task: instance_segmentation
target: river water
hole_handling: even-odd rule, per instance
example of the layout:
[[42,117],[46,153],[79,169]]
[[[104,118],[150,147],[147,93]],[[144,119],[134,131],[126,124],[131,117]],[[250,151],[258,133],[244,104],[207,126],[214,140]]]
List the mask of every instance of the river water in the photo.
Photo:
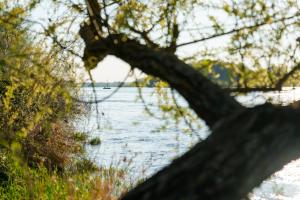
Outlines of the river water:
[[[91,111],[86,115],[76,121],[76,126],[78,130],[87,132],[91,138],[96,137],[101,137],[101,145],[95,146],[86,145],[88,156],[100,166],[114,166],[126,168],[133,180],[149,176],[168,164],[175,158],[186,151],[201,138],[205,138],[209,133],[208,129],[202,121],[197,122],[203,128],[197,129],[197,134],[184,134],[182,130],[187,126],[184,122],[177,125],[171,121],[167,122],[161,119],[149,116],[145,110],[145,103],[138,98],[138,90],[135,88],[121,88],[115,94],[101,103],[97,104],[98,112],[95,105],[88,106]],[[300,159],[285,166],[284,169],[273,175],[270,179],[265,181],[260,187],[254,190],[251,199],[258,200],[262,199],[275,200],[295,200],[300,199]],[[289,102],[300,99],[300,88],[295,89],[289,89],[280,93],[269,93],[265,94],[259,93],[236,97],[241,102],[249,106],[260,104],[271,98],[276,102]],[[157,100],[157,96],[152,88],[142,88],[142,94],[150,110],[158,116],[161,114],[156,104]],[[81,98],[85,100],[94,100],[94,94],[92,88],[85,88],[81,89]],[[100,88],[96,88],[97,99],[103,99],[112,93],[116,88],[108,90]],[[182,106],[187,106],[185,100],[179,97],[178,104]]]

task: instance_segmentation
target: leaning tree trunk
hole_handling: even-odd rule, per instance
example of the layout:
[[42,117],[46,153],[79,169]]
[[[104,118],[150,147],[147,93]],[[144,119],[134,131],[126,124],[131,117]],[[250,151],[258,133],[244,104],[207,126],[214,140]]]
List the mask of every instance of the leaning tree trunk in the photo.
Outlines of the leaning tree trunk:
[[246,109],[237,113],[225,120],[220,122],[214,127],[213,132],[206,140],[198,144],[192,149],[146,181],[127,193],[121,200],[197,200],[201,199],[206,200],[237,200],[246,197],[249,192],[272,174],[282,168],[284,164],[300,156],[300,112],[296,111],[291,108],[276,108],[268,104],[254,108]]
[[85,24],[81,27],[80,34],[86,45],[84,55],[84,60],[88,67],[93,67],[108,54],[114,55],[129,63],[134,68],[138,68],[144,72],[158,77],[166,81],[182,95],[188,102],[190,106],[212,129],[211,135],[204,141],[198,144],[184,155],[137,187],[127,193],[121,200],[192,200],[201,199],[205,200],[216,199],[233,200],[243,198],[265,179],[281,168],[288,162],[300,156],[298,148],[300,141],[300,123],[300,112],[291,107],[275,107],[269,104],[248,109],[242,106],[228,94],[190,66],[179,60],[176,56],[158,49],[154,49],[141,44],[122,35],[110,35],[106,38],[96,39],[94,33],[92,25]]

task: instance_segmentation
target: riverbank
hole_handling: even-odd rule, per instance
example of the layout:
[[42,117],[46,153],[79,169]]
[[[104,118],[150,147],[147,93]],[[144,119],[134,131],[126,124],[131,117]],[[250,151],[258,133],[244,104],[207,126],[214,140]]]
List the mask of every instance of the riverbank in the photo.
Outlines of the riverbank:
[[[41,166],[37,168],[31,168],[25,165],[12,163],[8,164],[8,157],[0,156],[1,167],[5,167],[9,171],[8,178],[5,182],[1,181],[0,192],[0,196],[2,200],[36,199],[45,200],[54,199],[65,200],[69,199],[78,200],[90,200],[94,199],[109,200],[116,200],[120,195],[128,190],[128,185],[125,184],[125,172],[121,170],[113,168],[112,167],[107,169],[100,168],[93,172],[88,171],[74,172],[69,171],[62,174],[56,171],[49,172],[45,167]],[[6,162],[5,166],[2,165]],[[3,179],[3,173],[1,177]]]

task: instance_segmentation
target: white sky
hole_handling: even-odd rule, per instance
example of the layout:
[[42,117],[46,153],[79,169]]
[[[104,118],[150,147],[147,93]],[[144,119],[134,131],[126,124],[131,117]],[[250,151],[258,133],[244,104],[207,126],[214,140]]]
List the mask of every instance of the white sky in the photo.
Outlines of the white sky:
[[[113,56],[107,56],[103,61],[99,63],[97,67],[93,70],[92,71],[92,75],[96,82],[104,82],[123,81],[126,77],[130,70],[130,66],[125,62]],[[132,81],[134,80],[133,78],[135,77],[130,77],[125,81]]]

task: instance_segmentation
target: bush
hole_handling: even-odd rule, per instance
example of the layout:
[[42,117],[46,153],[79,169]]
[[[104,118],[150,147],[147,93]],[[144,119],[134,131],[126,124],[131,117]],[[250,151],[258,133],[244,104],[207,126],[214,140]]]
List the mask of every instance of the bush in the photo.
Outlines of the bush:
[[20,7],[4,7],[0,9],[0,19],[7,19],[5,20],[0,20],[0,37],[6,39],[0,41],[0,148],[5,149],[12,152],[12,156],[16,160],[20,160],[32,167],[36,167],[42,164],[48,169],[62,171],[71,164],[73,157],[83,152],[82,144],[76,140],[72,126],[68,122],[81,113],[77,105],[72,102],[72,96],[76,95],[78,87],[75,83],[75,77],[69,72],[73,70],[70,66],[72,66],[71,59],[66,60],[55,50],[47,51],[38,44],[32,41],[24,25],[24,16],[20,17],[16,13],[21,13],[26,12]]
[[30,166],[33,167],[39,166],[41,163],[49,170],[57,170],[61,173],[67,167],[72,164],[72,158],[84,153],[82,143],[76,141],[75,137],[72,135],[72,131],[71,127],[67,124],[63,122],[57,122],[55,123],[50,123],[50,127],[47,129],[41,126],[37,126],[34,130],[30,132],[23,142],[23,148],[24,156]]
[[94,137],[96,138],[92,138],[89,142],[89,144],[95,146],[96,145],[100,145],[101,143],[101,139],[98,137]]

